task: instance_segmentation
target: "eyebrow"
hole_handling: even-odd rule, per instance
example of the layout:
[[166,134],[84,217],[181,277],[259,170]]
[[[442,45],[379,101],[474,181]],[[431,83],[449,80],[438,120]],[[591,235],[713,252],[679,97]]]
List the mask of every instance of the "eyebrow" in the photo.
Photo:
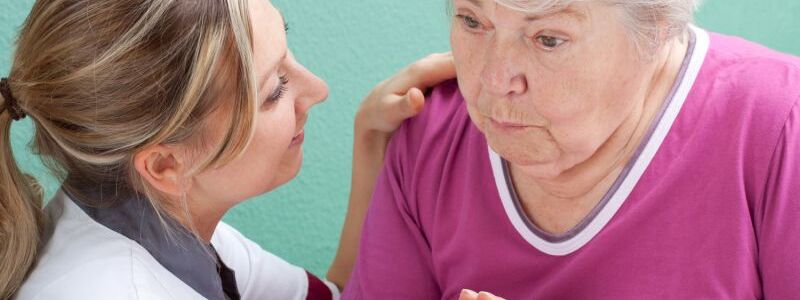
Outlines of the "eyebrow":
[[[259,84],[258,88],[257,88],[259,92],[259,98],[261,96],[260,93],[265,91],[264,90],[264,89],[269,78],[269,76],[262,76],[261,82]],[[276,8],[277,11],[281,18],[281,24],[284,24],[284,29],[286,23],[285,18],[283,14],[280,10]],[[285,60],[288,55],[288,44],[287,47],[286,51],[284,51],[283,55],[277,61],[279,62]],[[274,69],[270,69],[265,75],[271,73]]]
[[481,7],[482,9],[483,5],[483,1],[479,0],[468,0],[468,1],[476,6]]
[[[571,6],[568,6],[567,8],[557,11],[551,13],[536,15],[530,15],[525,18],[525,21],[534,21],[538,20],[555,15],[559,15],[561,14],[573,17],[580,20],[584,20],[588,17],[583,13],[575,9]],[[480,8],[484,7],[484,0],[465,0]]]
[[530,15],[525,18],[526,21],[534,21],[538,20],[557,15],[563,15],[574,18],[580,20],[585,20],[588,18],[586,14],[576,9],[571,6],[569,6],[564,9],[548,13],[537,15]]

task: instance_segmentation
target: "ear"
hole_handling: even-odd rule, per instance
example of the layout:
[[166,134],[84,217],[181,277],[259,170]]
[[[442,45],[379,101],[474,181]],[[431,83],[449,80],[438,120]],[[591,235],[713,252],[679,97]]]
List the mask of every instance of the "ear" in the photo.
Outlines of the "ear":
[[134,167],[141,178],[145,181],[153,188],[164,194],[179,197],[185,195],[189,188],[191,183],[186,177],[187,166],[184,151],[175,146],[157,145],[152,145],[142,150],[135,154],[133,159]]

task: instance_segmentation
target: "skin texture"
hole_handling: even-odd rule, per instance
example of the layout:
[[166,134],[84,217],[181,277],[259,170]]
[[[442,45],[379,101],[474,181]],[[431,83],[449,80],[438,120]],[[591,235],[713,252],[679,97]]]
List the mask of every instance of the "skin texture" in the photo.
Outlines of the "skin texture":
[[575,4],[565,9],[544,15],[520,12],[488,0],[455,0],[451,39],[460,88],[465,98],[471,119],[485,135],[491,147],[510,163],[513,182],[528,215],[541,229],[556,234],[566,232],[580,222],[597,203],[610,186],[641,141],[676,77],[686,50],[686,44],[679,39],[670,40],[651,55],[642,55],[635,46],[626,27],[619,21],[622,12],[618,8],[595,2]]

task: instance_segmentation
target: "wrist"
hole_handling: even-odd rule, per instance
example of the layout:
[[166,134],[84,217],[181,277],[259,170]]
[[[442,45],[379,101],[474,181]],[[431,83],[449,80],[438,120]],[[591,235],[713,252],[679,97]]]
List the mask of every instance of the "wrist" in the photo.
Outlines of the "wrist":
[[384,141],[391,137],[391,133],[383,131],[378,129],[373,126],[369,125],[375,122],[369,119],[368,115],[359,110],[355,116],[354,125],[354,137],[356,141],[362,140],[365,141],[381,140]]
[[360,127],[356,126],[354,133],[354,142],[357,147],[361,147],[372,148],[376,146],[380,148],[385,148],[391,138],[391,133],[387,133],[382,131]]

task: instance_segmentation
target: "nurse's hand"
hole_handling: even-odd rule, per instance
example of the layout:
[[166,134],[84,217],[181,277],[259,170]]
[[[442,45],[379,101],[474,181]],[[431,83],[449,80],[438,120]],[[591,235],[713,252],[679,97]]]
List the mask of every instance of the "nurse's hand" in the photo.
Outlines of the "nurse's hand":
[[405,119],[415,116],[422,110],[425,101],[424,92],[431,87],[456,76],[452,53],[439,53],[430,55],[410,65],[377,85],[362,102],[356,115],[355,125],[357,134],[367,132],[389,135],[397,129]]
[[459,300],[504,300],[506,299],[490,294],[492,293],[484,292],[477,293],[471,290],[465,289],[460,293]]

